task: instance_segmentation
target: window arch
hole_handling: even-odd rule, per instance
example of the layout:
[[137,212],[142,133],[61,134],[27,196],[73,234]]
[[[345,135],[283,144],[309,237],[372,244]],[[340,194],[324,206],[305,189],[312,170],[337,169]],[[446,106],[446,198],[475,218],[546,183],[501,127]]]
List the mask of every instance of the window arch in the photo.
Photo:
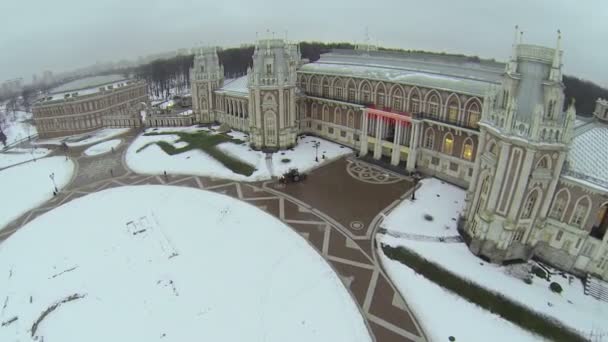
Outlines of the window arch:
[[391,108],[394,110],[398,111],[402,111],[403,105],[403,92],[401,87],[397,85],[394,85],[391,91]]
[[356,102],[356,92],[357,94],[356,88],[357,90],[356,85],[353,79],[351,79],[348,81],[347,90],[347,100],[350,102]]
[[382,109],[382,108],[386,107],[386,90],[384,84],[381,82],[379,82],[376,87],[376,93],[375,104],[378,108]]
[[574,207],[574,210],[571,216],[570,224],[574,226],[582,228],[585,224],[591,207],[591,202],[588,196],[586,195],[578,199]]
[[548,155],[544,155],[544,156],[540,158],[536,164],[535,169],[550,169],[551,167],[551,160],[549,156]]
[[323,105],[322,110],[322,120],[326,122],[329,120],[329,109],[327,105]]
[[454,138],[451,132],[447,132],[444,136],[443,141],[442,151],[446,154],[451,155],[453,154],[454,144]]
[[343,84],[343,82],[341,78],[336,77],[335,79],[334,77],[333,88],[332,86],[333,90],[334,98],[340,99],[344,99]]
[[326,98],[329,98],[330,96],[330,85],[329,81],[327,77],[323,77],[322,82],[322,96]]
[[524,203],[524,205],[522,209],[521,216],[522,219],[528,219],[532,218],[533,214],[538,203],[539,202],[540,192],[538,189],[535,189],[529,193],[527,198]]
[[448,99],[446,103],[446,107],[447,117],[448,121],[455,123],[459,121],[460,119],[460,99],[453,92]]
[[320,116],[317,103],[313,103],[312,106],[312,113],[313,119],[318,120],[320,119]]
[[348,121],[348,127],[355,128],[355,117],[354,113],[352,109],[349,109],[347,113]]
[[469,161],[472,161],[473,157],[474,147],[472,138],[468,137],[469,138],[466,138],[463,144],[462,153],[462,158]]
[[495,156],[498,156],[497,145],[495,141],[496,140],[491,140],[488,144],[486,150],[487,151]]
[[439,95],[433,90],[427,94],[426,107],[427,112],[432,115],[436,117],[439,117],[440,113],[440,108],[441,104]]
[[481,107],[479,100],[475,98],[472,98],[468,103],[466,109],[466,121],[468,126],[471,127],[476,128],[478,127],[478,123],[480,119],[481,111],[480,109]]
[[566,210],[569,204],[571,196],[569,190],[564,188],[564,189],[559,190],[555,196],[554,200],[549,216],[554,219],[561,221],[563,221],[563,217]]
[[434,131],[430,126],[425,132],[425,134],[424,147],[432,150],[434,146]]
[[318,76],[312,76],[311,78],[310,85],[311,83],[310,89],[310,93],[314,95],[316,95],[320,94],[320,91],[319,80]]
[[409,111],[412,113],[417,113],[421,111],[420,105],[420,101],[421,97],[419,89],[415,87],[410,90],[409,97]]
[[370,103],[371,101],[371,86],[369,82],[365,80],[363,82],[362,80],[360,87],[361,101],[365,104]]
[[340,125],[342,125],[342,115],[341,111],[339,107],[336,107],[334,110],[334,119],[333,123]]

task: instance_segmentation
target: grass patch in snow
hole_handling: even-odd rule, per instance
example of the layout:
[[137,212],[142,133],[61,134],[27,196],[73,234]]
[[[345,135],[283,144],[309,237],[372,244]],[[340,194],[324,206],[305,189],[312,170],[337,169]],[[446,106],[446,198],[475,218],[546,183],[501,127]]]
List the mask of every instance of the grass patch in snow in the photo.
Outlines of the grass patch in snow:
[[176,143],[184,142],[188,145],[178,148],[165,141],[151,142],[139,148],[136,152],[139,152],[151,145],[157,145],[166,153],[170,155],[174,155],[186,152],[195,149],[201,150],[209,155],[234,172],[242,175],[249,176],[256,170],[253,166],[238,159],[228,155],[215,147],[221,143],[230,142],[237,144],[243,144],[242,140],[233,138],[226,134],[212,134],[202,131],[194,133],[190,133],[175,131],[168,131],[164,132],[149,132],[144,134],[144,136],[173,135],[180,136]]
[[398,261],[430,280],[446,289],[455,293],[465,299],[521,327],[551,340],[560,341],[587,341],[583,337],[545,316],[533,311],[498,294],[465,280],[403,247],[393,247],[382,243],[382,249],[385,255],[391,259]]

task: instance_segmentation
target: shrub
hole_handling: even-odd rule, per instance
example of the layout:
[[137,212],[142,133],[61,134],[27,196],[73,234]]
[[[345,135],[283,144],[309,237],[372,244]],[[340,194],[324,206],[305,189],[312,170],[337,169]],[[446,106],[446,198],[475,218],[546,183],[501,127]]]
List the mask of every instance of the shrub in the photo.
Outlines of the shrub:
[[433,221],[434,219],[432,215],[426,214],[425,213],[424,218],[427,221]]
[[531,285],[533,281],[532,280],[531,278],[524,278],[524,280],[523,280],[526,284]]
[[547,272],[543,269],[540,267],[536,265],[534,265],[531,270],[533,274],[534,274],[538,277],[543,279],[547,279]]
[[551,291],[558,294],[562,292],[562,288],[560,284],[556,282],[552,282],[549,287],[550,287]]
[[291,159],[287,158],[284,158],[282,159],[281,160],[282,163],[287,163],[291,162]]

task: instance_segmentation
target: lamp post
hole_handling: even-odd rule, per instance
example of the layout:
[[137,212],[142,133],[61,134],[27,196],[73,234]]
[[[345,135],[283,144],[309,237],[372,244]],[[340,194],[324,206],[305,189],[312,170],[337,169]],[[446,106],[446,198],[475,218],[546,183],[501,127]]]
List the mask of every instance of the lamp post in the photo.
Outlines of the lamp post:
[[52,181],[54,188],[55,193],[59,192],[58,191],[55,181],[55,177],[54,173],[51,173],[49,176],[49,177]]
[[320,145],[320,142],[316,141],[313,141],[313,146],[315,149],[315,161],[318,162],[318,149]]

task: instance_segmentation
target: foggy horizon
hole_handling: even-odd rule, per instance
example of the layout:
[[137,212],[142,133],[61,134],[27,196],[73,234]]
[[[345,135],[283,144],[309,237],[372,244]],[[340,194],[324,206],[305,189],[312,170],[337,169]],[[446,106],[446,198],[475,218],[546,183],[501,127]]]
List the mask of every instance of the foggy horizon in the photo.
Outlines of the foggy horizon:
[[118,62],[175,50],[203,45],[230,47],[254,43],[257,32],[275,31],[277,37],[284,37],[286,30],[291,41],[363,42],[368,27],[372,43],[384,47],[472,55],[504,62],[510,55],[515,24],[524,31],[523,42],[555,48],[558,28],[562,33],[564,73],[608,87],[608,74],[602,62],[608,59],[608,26],[604,23],[608,14],[608,3],[597,0],[580,5],[562,0],[549,3],[539,0],[516,2],[501,0],[489,3],[472,0],[461,0],[455,8],[449,1],[435,0],[424,3],[391,0],[376,2],[338,0],[330,3],[318,0],[295,4],[275,0],[251,2],[238,0],[228,3],[196,2],[189,0],[180,0],[172,2],[134,0],[129,2],[110,0],[103,3],[83,4],[74,0],[61,0],[51,3],[38,3],[34,0],[8,4],[8,13],[19,13],[0,22],[0,28],[7,33],[0,38],[0,48],[10,52],[0,55],[0,81],[22,77],[25,83],[31,82],[33,74],[40,75],[45,69],[58,73],[90,66],[98,62]]

